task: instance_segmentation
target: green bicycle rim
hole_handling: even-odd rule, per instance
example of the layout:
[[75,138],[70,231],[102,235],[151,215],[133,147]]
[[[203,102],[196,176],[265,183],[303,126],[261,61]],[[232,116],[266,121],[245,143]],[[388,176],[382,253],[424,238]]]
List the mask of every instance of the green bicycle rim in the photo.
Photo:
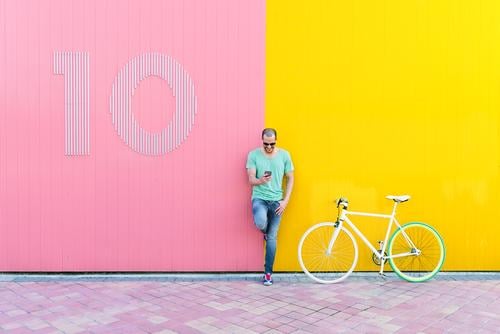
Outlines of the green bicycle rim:
[[[411,222],[400,227],[404,229],[413,225],[420,226],[433,232],[437,236],[439,243],[440,249],[442,253],[442,258],[438,266],[432,271],[427,275],[423,277],[413,277],[405,274],[399,270],[397,265],[394,262],[392,258],[389,258],[389,262],[394,272],[401,278],[407,281],[416,283],[420,282],[424,282],[433,278],[441,269],[445,261],[446,255],[446,250],[443,239],[437,231],[431,226],[427,224],[419,222]],[[392,235],[389,241],[389,245],[388,247],[392,254],[392,248],[395,236],[401,233],[398,228]]]

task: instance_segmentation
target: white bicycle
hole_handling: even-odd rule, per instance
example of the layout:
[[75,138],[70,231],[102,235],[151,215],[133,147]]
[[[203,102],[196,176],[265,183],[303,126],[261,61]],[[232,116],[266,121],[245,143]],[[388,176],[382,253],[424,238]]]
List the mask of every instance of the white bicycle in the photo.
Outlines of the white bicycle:
[[[355,268],[358,258],[358,246],[353,234],[346,228],[346,224],[373,252],[372,259],[380,268],[379,274],[384,276],[384,265],[388,260],[394,272],[401,278],[411,282],[422,282],[430,279],[438,273],[445,261],[445,248],[443,240],[434,228],[424,223],[414,221],[401,226],[396,218],[396,209],[399,204],[409,200],[410,196],[404,195],[402,196],[386,196],[386,198],[394,201],[392,214],[383,214],[348,211],[348,199],[341,198],[337,201],[338,217],[336,222],[322,222],[311,227],[303,234],[298,247],[298,256],[300,264],[305,274],[312,279],[320,283],[336,283],[342,281],[352,273]],[[389,219],[385,240],[379,242],[380,246],[377,250],[347,216],[365,216]],[[394,223],[396,228],[389,240],[388,238]]]

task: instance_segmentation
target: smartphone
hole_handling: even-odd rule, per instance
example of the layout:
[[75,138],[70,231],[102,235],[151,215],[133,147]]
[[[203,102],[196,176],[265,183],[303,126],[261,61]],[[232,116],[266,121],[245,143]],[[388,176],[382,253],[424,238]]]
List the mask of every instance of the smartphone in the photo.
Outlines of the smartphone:
[[268,177],[266,176],[271,176],[272,172],[270,171],[266,171],[264,172],[264,176]]

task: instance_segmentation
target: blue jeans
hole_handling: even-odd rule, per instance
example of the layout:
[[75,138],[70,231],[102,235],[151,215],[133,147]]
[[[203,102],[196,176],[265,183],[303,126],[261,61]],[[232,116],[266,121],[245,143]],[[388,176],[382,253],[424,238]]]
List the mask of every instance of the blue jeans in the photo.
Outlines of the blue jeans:
[[277,237],[281,216],[276,214],[275,211],[279,206],[279,201],[271,201],[254,198],[252,201],[252,209],[255,225],[266,237],[265,263],[264,268],[265,273],[272,273],[275,257],[277,245]]

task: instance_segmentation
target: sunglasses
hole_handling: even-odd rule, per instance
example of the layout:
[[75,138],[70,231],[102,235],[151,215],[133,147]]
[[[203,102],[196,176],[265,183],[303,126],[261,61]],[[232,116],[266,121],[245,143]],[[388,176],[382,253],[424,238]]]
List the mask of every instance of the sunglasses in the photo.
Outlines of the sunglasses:
[[276,142],[270,143],[265,143],[264,141],[263,145],[265,146],[269,146],[274,147],[276,144]]

